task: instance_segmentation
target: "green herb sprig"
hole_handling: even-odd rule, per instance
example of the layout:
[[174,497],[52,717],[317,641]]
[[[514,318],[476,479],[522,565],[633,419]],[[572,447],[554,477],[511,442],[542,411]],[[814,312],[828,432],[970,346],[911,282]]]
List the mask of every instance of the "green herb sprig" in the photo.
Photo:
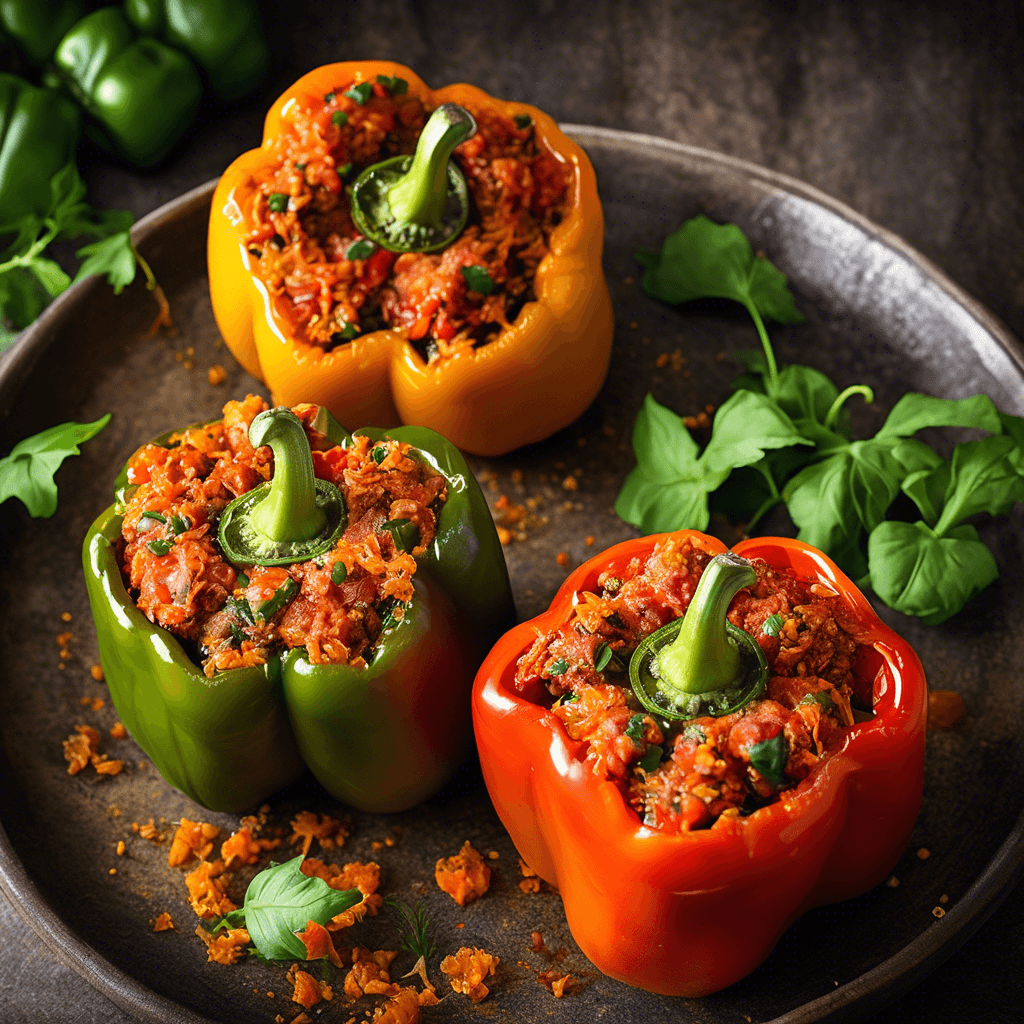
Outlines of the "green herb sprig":
[[58,492],[54,477],[57,470],[67,457],[80,454],[79,445],[97,435],[109,422],[112,415],[108,414],[98,420],[87,424],[72,422],[60,424],[25,439],[18,443],[7,456],[0,460],[0,504],[13,496],[20,499],[34,518],[49,518],[56,512]]
[[[157,286],[152,272],[132,244],[130,231],[134,218],[130,212],[121,210],[98,211],[84,201],[86,189],[73,161],[56,173],[50,183],[51,196],[49,208],[44,217],[30,212],[15,222],[0,223],[0,238],[14,235],[0,255],[0,351],[10,347],[19,331],[33,322],[48,303],[74,283],[93,275],[104,275],[117,295],[133,281],[138,267],[143,269],[151,291]],[[57,240],[93,237],[95,241],[78,249],[75,254],[82,261],[74,279],[54,260],[47,255],[48,247]]]
[[[935,624],[947,619],[999,575],[995,560],[969,520],[980,514],[1002,515],[1024,499],[1024,419],[1001,413],[986,395],[953,401],[915,393],[904,394],[873,438],[853,439],[845,406],[854,395],[873,402],[871,388],[858,384],[841,390],[821,371],[797,364],[779,369],[765,327],[766,319],[787,324],[801,321],[785,277],[767,259],[756,257],[740,228],[696,217],[667,238],[660,252],[642,251],[637,256],[646,268],[642,286],[652,296],[675,304],[705,297],[731,298],[749,310],[761,341],[761,351],[740,355],[748,371],[716,413],[710,439],[702,452],[679,417],[648,395],[633,429],[637,466],[626,479],[615,505],[618,515],[647,533],[706,528],[710,520],[709,496],[714,493],[750,531],[771,508],[784,502],[802,540],[825,551],[860,585],[870,584],[878,597],[893,608]],[[921,429],[932,428],[980,428],[992,436],[957,444],[949,462],[915,436]],[[902,493],[919,509],[920,521],[897,519],[893,504]]]
[[396,896],[392,895],[386,898],[384,902],[386,906],[393,910],[398,918],[398,927],[400,939],[400,948],[414,956],[429,961],[436,955],[437,947],[432,935],[432,924],[428,916],[425,901],[419,900],[411,907]]

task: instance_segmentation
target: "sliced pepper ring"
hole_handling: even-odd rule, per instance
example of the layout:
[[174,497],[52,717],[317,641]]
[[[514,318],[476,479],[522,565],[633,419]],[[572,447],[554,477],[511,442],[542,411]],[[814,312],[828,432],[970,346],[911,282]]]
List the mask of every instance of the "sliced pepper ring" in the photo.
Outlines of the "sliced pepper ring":
[[678,618],[646,637],[637,648],[630,662],[629,677],[634,692],[644,707],[653,713],[672,720],[688,719],[706,716],[719,717],[735,712],[760,696],[765,690],[768,668],[764,653],[751,635],[731,623],[726,623],[727,634],[738,648],[743,666],[742,675],[743,682],[736,686],[716,689],[700,693],[670,693],[660,686],[661,680],[657,662],[658,654],[675,640],[683,627],[684,619]]
[[350,194],[352,218],[363,235],[392,252],[433,252],[448,246],[463,232],[471,209],[469,190],[463,173],[450,158],[455,146],[472,136],[476,130],[475,120],[467,110],[455,103],[444,103],[432,113],[419,139],[415,154],[394,157],[367,167],[353,183]]

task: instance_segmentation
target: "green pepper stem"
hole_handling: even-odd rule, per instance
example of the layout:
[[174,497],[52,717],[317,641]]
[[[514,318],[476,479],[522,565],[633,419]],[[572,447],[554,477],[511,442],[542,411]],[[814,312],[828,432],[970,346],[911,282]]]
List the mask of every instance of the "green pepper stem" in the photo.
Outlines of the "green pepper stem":
[[301,421],[287,408],[279,407],[261,412],[250,425],[249,438],[254,447],[269,445],[274,452],[274,471],[269,494],[252,509],[249,520],[254,529],[271,541],[278,542],[310,540],[324,531],[326,526],[326,513],[317,505],[311,450]]
[[419,138],[412,164],[407,172],[387,193],[388,202],[395,219],[401,223],[410,223],[435,228],[441,225],[448,201],[448,164],[455,147],[476,132],[476,122],[468,111],[454,103],[445,103],[436,109],[428,120]]
[[756,582],[756,574],[748,561],[728,551],[713,558],[703,572],[676,639],[657,655],[657,669],[660,680],[659,688],[682,694],[699,694],[731,687],[739,683],[742,675],[742,659],[737,645],[726,633],[726,616],[729,604],[737,591]]

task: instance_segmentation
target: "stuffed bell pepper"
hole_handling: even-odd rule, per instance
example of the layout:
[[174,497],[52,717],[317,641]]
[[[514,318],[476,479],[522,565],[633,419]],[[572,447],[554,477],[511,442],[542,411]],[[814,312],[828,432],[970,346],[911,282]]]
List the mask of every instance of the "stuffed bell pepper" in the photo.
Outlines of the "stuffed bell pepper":
[[748,539],[728,553],[720,542],[692,530],[626,541],[584,564],[568,578],[546,613],[503,636],[481,668],[474,689],[474,726],[484,775],[493,803],[525,862],[561,892],[570,929],[583,951],[607,975],[653,992],[694,997],[717,991],[745,976],[766,958],[787,926],[807,908],[861,894],[888,876],[909,839],[922,796],[926,689],[924,672],[912,649],[879,620],[864,597],[827,557],[799,541],[771,538]]
[[452,444],[426,428],[365,429],[351,436],[319,406],[268,409],[262,399],[252,396],[224,407],[223,419],[166,436],[138,449],[119,480],[118,501],[99,517],[86,536],[83,557],[104,672],[119,716],[168,782],[207,808],[236,812],[256,805],[309,769],[331,794],[354,807],[382,812],[406,809],[438,790],[458,765],[470,741],[469,695],[476,666],[514,614],[506,569],[489,510],[465,461]]
[[247,371],[268,384],[278,402],[318,402],[343,420],[429,425],[469,452],[492,456],[537,441],[572,422],[595,397],[606,375],[612,336],[612,311],[602,269],[603,219],[593,170],[585,154],[543,112],[524,104],[499,101],[466,84],[431,91],[408,67],[388,62],[353,62],[323,66],[300,79],[268,112],[262,148],[243,154],[225,171],[213,198],[209,236],[209,275],[213,309],[223,338]]

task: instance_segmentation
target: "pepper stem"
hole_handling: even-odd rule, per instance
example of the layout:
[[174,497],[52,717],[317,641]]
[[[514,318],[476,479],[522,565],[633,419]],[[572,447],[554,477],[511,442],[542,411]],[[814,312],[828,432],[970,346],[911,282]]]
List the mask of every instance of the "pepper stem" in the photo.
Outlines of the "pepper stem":
[[269,445],[274,452],[274,473],[268,495],[252,509],[249,520],[255,530],[273,542],[306,541],[318,536],[326,529],[326,513],[317,505],[311,450],[302,422],[287,408],[279,407],[261,412],[250,425],[249,438],[254,447]]
[[429,118],[419,138],[412,164],[407,172],[387,193],[388,202],[396,221],[437,228],[441,225],[448,201],[448,164],[455,147],[476,132],[476,122],[468,111],[454,103],[445,103],[436,109]]
[[659,688],[679,694],[700,694],[729,688],[738,684],[743,674],[741,655],[736,643],[727,635],[726,616],[729,604],[737,591],[756,582],[756,574],[748,561],[730,552],[715,556],[704,570],[676,638],[671,645],[662,648],[657,657],[657,669],[660,679]]

